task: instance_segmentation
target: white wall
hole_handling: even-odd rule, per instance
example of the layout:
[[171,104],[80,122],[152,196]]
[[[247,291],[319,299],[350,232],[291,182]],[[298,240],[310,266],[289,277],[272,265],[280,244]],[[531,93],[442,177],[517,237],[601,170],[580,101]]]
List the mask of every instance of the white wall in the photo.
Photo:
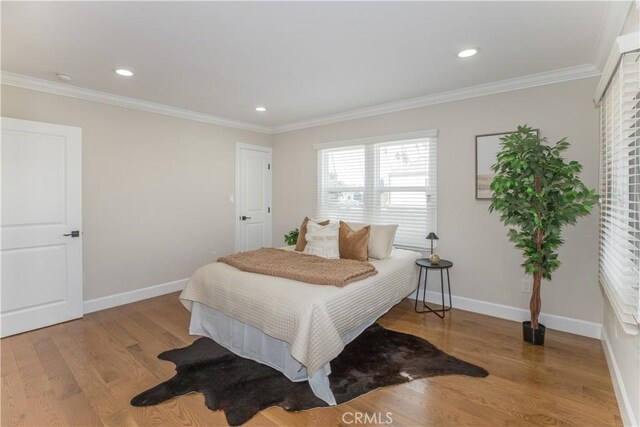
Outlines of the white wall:
[[[274,135],[274,244],[281,242],[283,234],[299,225],[305,215],[313,216],[315,208],[316,184],[316,154],[311,145],[317,143],[438,128],[438,216],[439,254],[455,263],[452,273],[452,292],[459,296],[528,309],[529,295],[521,291],[523,275],[520,255],[506,237],[506,230],[496,214],[488,214],[489,201],[475,201],[475,135],[514,130],[518,124],[529,123],[552,141],[567,136],[572,144],[567,156],[584,164],[583,179],[588,186],[596,188],[598,177],[598,116],[592,98],[598,79],[591,78],[454,102]],[[554,274],[552,282],[543,284],[543,312],[592,322],[601,323],[603,314],[603,299],[598,283],[598,213],[593,213],[565,231],[566,245],[559,251],[563,266]]]
[[640,426],[640,337],[636,335],[631,335],[624,332],[611,305],[605,297],[603,330],[605,339],[603,345],[605,352],[607,352],[609,368],[614,384],[614,388],[625,426]]
[[637,0],[636,4],[631,6],[629,10],[629,13],[627,17],[620,35],[640,31],[640,9],[638,6]]
[[84,299],[88,300],[187,278],[198,267],[212,260],[212,250],[221,256],[235,251],[235,208],[227,196],[235,193],[235,143],[239,142],[271,146],[272,136],[244,131],[8,86],[2,86],[2,116],[82,127],[83,133],[83,193]]

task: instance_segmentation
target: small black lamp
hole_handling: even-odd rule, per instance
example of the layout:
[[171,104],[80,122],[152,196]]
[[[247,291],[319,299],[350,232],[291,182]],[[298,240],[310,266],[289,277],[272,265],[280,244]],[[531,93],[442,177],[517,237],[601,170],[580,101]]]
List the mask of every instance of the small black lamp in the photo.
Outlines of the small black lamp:
[[431,254],[433,254],[433,240],[439,240],[439,238],[434,232],[430,232],[426,238],[427,240],[428,238],[431,242]]

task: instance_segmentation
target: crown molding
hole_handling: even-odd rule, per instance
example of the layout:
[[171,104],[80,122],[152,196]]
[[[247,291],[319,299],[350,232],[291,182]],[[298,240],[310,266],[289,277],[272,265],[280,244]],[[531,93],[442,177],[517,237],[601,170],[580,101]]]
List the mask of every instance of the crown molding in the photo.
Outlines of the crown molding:
[[281,133],[350,120],[358,119],[383,114],[396,112],[465,99],[512,91],[574,80],[600,76],[600,72],[596,67],[590,64],[582,65],[503,80],[490,83],[442,92],[430,95],[402,100],[370,107],[324,116],[308,120],[301,121],[273,127],[273,133]]
[[240,121],[218,116],[205,114],[189,110],[113,94],[79,87],[63,83],[59,83],[8,72],[2,71],[0,80],[1,84],[40,91],[58,95],[102,103],[185,119],[243,130],[271,134],[273,128],[252,123]]
[[3,71],[1,75],[1,83],[8,85],[91,101],[160,114],[227,127],[269,134],[274,134],[373,116],[418,108],[455,101],[568,81],[599,76],[600,72],[595,66],[587,64],[529,75],[413,98],[373,106],[286,124],[272,127],[205,114],[170,106],[78,87]]

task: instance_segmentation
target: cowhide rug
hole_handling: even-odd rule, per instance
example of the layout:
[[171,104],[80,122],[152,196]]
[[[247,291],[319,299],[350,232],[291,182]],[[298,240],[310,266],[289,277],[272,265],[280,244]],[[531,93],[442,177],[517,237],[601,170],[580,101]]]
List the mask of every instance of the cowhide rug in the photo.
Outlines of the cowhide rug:
[[[242,425],[260,411],[272,406],[279,406],[289,411],[299,411],[328,405],[315,396],[306,382],[293,383],[277,370],[248,359],[237,356],[208,338],[199,338],[189,346],[160,353],[158,358],[175,363],[177,373],[174,377],[134,397],[130,403],[135,406],[147,406],[157,404],[171,398],[193,392],[204,393],[206,406],[212,410],[224,410],[229,425]],[[330,384],[338,405],[375,389],[426,377],[455,374],[482,377],[489,375],[486,370],[446,354],[427,341],[415,336],[388,330],[375,323],[348,345],[338,357],[331,362]]]

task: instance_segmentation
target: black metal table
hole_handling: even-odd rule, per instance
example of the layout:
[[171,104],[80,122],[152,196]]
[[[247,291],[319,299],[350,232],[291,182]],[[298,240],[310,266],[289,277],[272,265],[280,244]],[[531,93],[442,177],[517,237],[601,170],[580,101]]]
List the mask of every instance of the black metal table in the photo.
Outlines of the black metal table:
[[[418,284],[416,294],[415,311],[419,313],[432,312],[442,319],[445,317],[445,313],[452,308],[450,281],[449,269],[454,265],[451,261],[446,260],[442,260],[437,264],[433,264],[427,259],[419,259],[415,262],[420,268]],[[442,304],[440,309],[435,309],[426,304],[427,278],[429,269],[440,270]],[[444,286],[444,278],[443,271],[446,270],[449,298],[449,307],[445,307]],[[423,283],[423,296],[422,301],[424,310],[418,310],[419,297],[420,293],[420,288]],[[424,272],[424,281],[422,280],[423,270]]]

